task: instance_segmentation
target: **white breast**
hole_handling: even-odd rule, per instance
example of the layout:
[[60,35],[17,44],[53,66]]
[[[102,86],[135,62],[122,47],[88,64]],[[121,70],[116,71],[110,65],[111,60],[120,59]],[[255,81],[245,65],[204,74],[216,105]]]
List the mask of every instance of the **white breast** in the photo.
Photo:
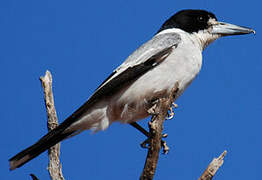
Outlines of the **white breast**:
[[173,51],[162,63],[139,78],[135,82],[125,89],[124,89],[111,99],[108,108],[108,116],[111,121],[119,121],[125,123],[139,120],[148,116],[147,110],[148,106],[148,101],[155,96],[163,96],[167,94],[172,88],[177,81],[179,84],[179,95],[183,93],[186,88],[192,81],[200,71],[202,63],[202,54],[197,39],[194,39],[194,37],[190,37],[187,33],[182,33],[181,38],[182,40],[176,48],[175,46]]

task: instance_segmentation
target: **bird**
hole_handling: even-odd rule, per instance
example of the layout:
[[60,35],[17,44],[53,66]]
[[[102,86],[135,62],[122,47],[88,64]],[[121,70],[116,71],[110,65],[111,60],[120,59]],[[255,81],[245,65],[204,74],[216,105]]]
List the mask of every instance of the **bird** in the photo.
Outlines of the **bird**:
[[176,100],[191,83],[199,73],[202,65],[202,52],[208,45],[220,37],[256,33],[253,29],[218,21],[216,16],[211,12],[199,9],[187,9],[179,11],[165,21],[153,37],[138,48],[118,67],[112,73],[94,92],[86,102],[71,115],[67,118],[57,127],[49,132],[41,138],[34,144],[9,159],[10,171],[20,167],[57,143],[80,133],[85,130],[91,130],[95,132],[107,129],[113,122],[128,123],[132,123],[145,118],[151,114],[147,111],[153,104],[154,100],[167,96],[178,81],[178,90]]

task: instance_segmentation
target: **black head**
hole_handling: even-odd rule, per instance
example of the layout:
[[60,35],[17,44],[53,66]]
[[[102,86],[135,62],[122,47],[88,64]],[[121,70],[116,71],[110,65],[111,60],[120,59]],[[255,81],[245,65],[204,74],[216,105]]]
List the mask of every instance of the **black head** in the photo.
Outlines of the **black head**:
[[203,30],[208,28],[208,22],[210,19],[214,19],[217,20],[217,19],[213,13],[203,10],[184,10],[180,11],[171,17],[163,24],[158,32],[162,31],[166,29],[174,28],[178,28],[183,30],[189,33],[198,32],[199,30]]

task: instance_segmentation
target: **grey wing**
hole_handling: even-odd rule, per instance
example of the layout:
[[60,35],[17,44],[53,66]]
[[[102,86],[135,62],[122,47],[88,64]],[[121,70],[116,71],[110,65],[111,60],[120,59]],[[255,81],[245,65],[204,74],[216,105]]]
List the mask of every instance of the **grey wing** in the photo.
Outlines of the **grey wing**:
[[165,60],[165,59],[178,44],[180,43],[181,39],[179,35],[174,33],[167,34],[161,34],[154,37],[139,48],[132,54],[112,73],[97,89],[94,93],[85,104],[84,104],[69,117],[60,125],[65,124],[65,127],[73,123],[78,120],[85,111],[96,102],[100,99],[114,94],[119,88],[125,86],[129,82],[131,82],[138,78]]
[[155,36],[150,40],[141,46],[128,57],[118,68],[114,70],[112,74],[97,88],[96,92],[102,87],[108,83],[113,79],[121,74],[127,70],[129,70],[132,68],[139,66],[143,66],[143,63],[149,62],[153,59],[157,59],[155,63],[152,64],[152,68],[162,61],[168,55],[167,51],[176,46],[180,43],[181,39],[179,34],[173,33],[165,33],[167,34],[162,34]]

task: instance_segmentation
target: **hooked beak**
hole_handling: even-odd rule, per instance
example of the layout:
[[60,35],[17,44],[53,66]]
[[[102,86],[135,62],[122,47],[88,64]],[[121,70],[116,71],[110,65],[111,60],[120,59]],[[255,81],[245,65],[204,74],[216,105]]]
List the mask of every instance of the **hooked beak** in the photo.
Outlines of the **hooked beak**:
[[221,22],[217,22],[217,23],[212,25],[212,28],[211,33],[213,34],[217,34],[223,36],[237,35],[241,35],[253,33],[255,34],[256,33],[255,30],[251,29],[252,28],[243,27],[227,23]]

